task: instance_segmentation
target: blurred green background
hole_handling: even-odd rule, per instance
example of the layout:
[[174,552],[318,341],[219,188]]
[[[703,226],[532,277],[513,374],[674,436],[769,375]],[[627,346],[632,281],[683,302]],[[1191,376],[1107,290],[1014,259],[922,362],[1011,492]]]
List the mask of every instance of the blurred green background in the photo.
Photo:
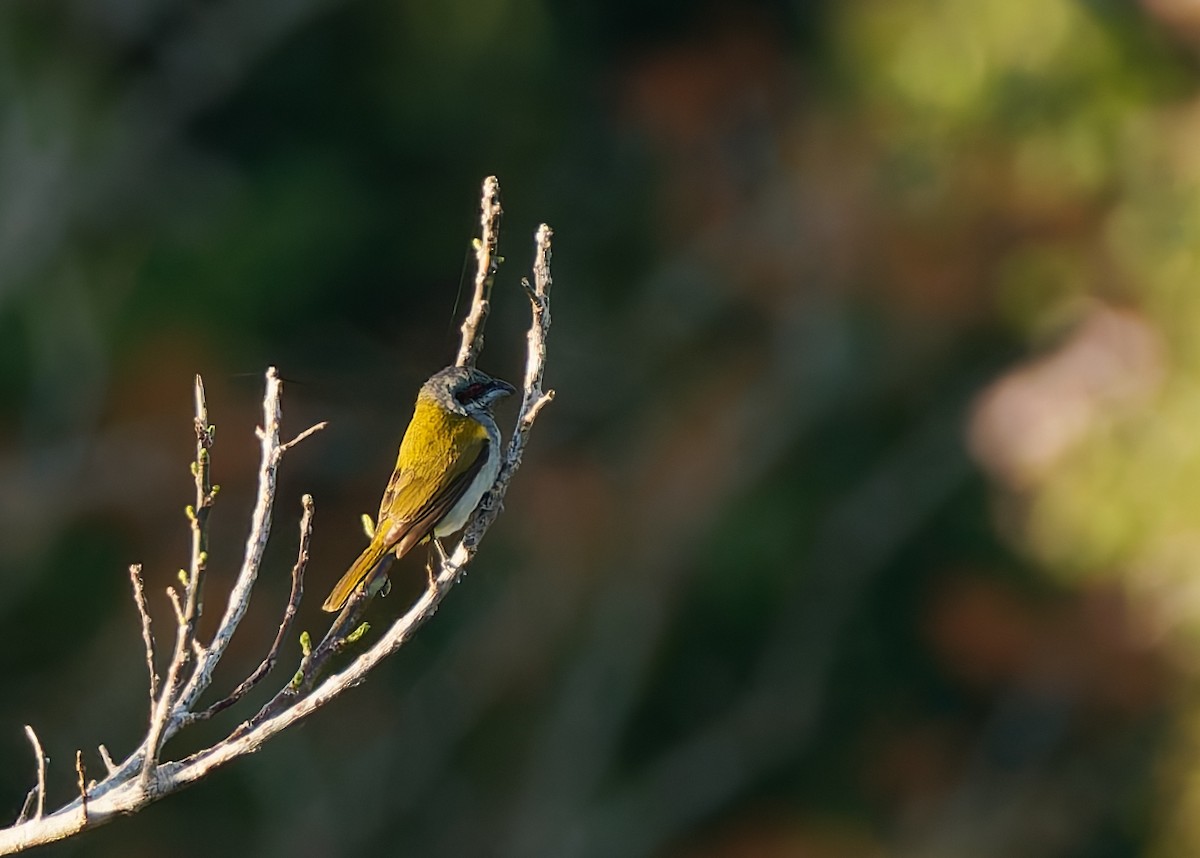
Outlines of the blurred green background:
[[[253,756],[141,813],[38,854],[69,856],[348,855],[782,857],[1196,856],[1200,844],[1200,226],[1200,7],[1188,0],[904,0],[659,2],[334,0],[11,0],[0,7],[0,816],[15,818],[35,773],[21,725],[34,724],[50,756],[51,801],[71,798],[75,748],[98,774],[97,742],[123,757],[145,730],[145,674],[126,566],[142,562],[160,643],[172,626],[163,590],[187,557],[192,373],[204,373],[217,434],[210,607],[237,570],[252,498],[263,369],[275,363],[285,379],[285,436],[325,418],[331,425],[285,459],[275,528],[260,587],[215,685],[227,690],[259,662],[285,601],[302,491],[316,496],[316,533],[298,629],[323,630],[319,601],[363,544],[358,515],[376,508],[418,383],[452,359],[482,177],[499,175],[506,215],[484,370],[518,379],[527,309],[519,288],[539,221],[555,226],[555,306],[547,383],[558,390],[481,555],[433,621],[365,683]],[[167,746],[174,757],[221,737],[290,675],[295,644],[256,699]],[[399,614],[425,578],[413,557],[370,613],[377,629]]]

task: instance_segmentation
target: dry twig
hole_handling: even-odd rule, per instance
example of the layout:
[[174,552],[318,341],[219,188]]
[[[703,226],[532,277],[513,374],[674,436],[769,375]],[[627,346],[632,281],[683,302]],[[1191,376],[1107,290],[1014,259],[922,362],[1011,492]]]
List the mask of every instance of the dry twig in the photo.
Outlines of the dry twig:
[[[46,757],[38,736],[31,725],[25,725],[25,732],[33,748],[36,759],[37,767],[36,802],[33,819],[36,821],[42,819],[44,814],[46,787]],[[22,819],[27,811],[22,810]]]
[[[159,687],[159,679],[155,665],[155,658],[154,645],[151,627],[151,622],[145,597],[143,580],[141,576],[142,564],[132,564],[129,569],[135,604],[141,621],[141,628],[149,678],[149,690],[150,704],[152,713]],[[178,616],[182,617],[182,611]]]
[[86,827],[88,820],[88,797],[87,792],[88,788],[85,768],[82,759],[82,751],[77,749],[75,759],[75,765],[77,777],[77,785],[80,798],[81,820],[82,824]]
[[[193,721],[207,719],[233,705],[258,684],[275,666],[283,642],[291,626],[303,594],[303,577],[309,557],[309,547],[311,539],[314,505],[312,496],[307,494],[301,498],[303,510],[300,526],[300,541],[297,560],[293,567],[291,589],[285,611],[275,638],[266,655],[255,671],[225,698],[184,720],[184,726]],[[283,447],[288,447],[300,440],[301,435]]]
[[481,235],[475,246],[477,267],[472,303],[461,327],[462,339],[456,362],[457,366],[474,366],[483,347],[483,329],[490,310],[490,296],[499,260],[497,253],[499,222],[502,212],[499,200],[499,186],[496,177],[490,176],[483,182],[481,208]]

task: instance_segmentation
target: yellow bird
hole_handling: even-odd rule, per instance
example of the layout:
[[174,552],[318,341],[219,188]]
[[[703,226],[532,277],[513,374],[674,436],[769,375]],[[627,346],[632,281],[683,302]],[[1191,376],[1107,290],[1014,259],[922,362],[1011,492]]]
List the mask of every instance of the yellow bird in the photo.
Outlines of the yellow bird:
[[323,611],[336,612],[390,551],[398,558],[426,539],[443,537],[461,529],[499,473],[501,454],[501,435],[490,409],[494,402],[515,392],[515,388],[474,368],[450,366],[431,376],[420,389],[412,418],[401,441],[396,464],[380,504],[375,531],[370,543],[333,589],[323,604]]

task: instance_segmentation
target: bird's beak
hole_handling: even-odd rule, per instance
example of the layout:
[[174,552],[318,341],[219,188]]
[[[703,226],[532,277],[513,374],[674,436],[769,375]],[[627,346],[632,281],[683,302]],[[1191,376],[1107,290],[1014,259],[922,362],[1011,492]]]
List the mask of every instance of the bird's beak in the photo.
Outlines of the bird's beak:
[[516,388],[510,384],[499,379],[493,379],[488,392],[489,399],[493,401],[516,393]]

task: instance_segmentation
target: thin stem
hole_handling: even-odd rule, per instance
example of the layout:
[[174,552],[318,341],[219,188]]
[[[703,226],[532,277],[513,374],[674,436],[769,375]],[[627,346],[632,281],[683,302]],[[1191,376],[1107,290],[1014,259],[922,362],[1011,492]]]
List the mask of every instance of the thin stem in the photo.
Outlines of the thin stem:
[[86,773],[82,758],[82,751],[77,749],[75,757],[75,765],[77,777],[77,785],[80,797],[82,823],[86,825],[88,821],[88,802]]
[[500,216],[502,212],[499,200],[499,185],[496,176],[489,176],[483,182],[481,200],[481,234],[475,246],[477,266],[472,303],[461,327],[462,341],[456,360],[457,366],[474,366],[484,345],[483,331],[490,308],[490,298],[499,259],[497,254]]
[[141,576],[142,564],[134,564],[129,567],[129,571],[135,604],[140,618],[142,637],[145,651],[149,682],[149,695],[151,708],[153,706],[159,690],[159,679],[155,666],[154,644],[149,613],[144,591],[144,584]]
[[190,573],[186,582],[182,607],[172,593],[172,599],[177,615],[177,631],[175,644],[166,679],[152,711],[150,727],[145,740],[140,779],[144,788],[149,788],[154,776],[162,745],[167,737],[167,726],[178,696],[184,668],[197,650],[196,625],[202,609],[201,590],[207,563],[208,543],[208,517],[216,494],[211,483],[210,466],[214,429],[209,422],[203,380],[197,374],[194,382],[196,455],[192,468],[196,491],[195,506],[188,506],[187,513],[192,533],[192,547]]
[[261,454],[258,483],[258,495],[251,519],[251,529],[247,539],[243,563],[229,597],[226,609],[212,641],[198,662],[195,670],[179,697],[179,706],[170,731],[176,731],[185,713],[189,712],[211,682],[212,673],[225,651],[247,609],[251,592],[256,581],[270,532],[271,516],[275,493],[278,466],[281,455],[279,438],[282,415],[282,385],[275,367],[269,367],[266,374],[266,388],[263,404],[263,426],[256,432],[260,440]]
[[303,594],[303,578],[309,557],[309,547],[311,539],[314,504],[312,496],[305,493],[301,500],[303,511],[300,523],[300,539],[297,560],[292,569],[291,588],[285,611],[274,640],[267,654],[254,672],[226,697],[202,711],[184,719],[184,726],[198,720],[205,720],[235,704],[269,674],[277,662],[279,652],[293,621]]
[[34,819],[39,821],[44,814],[46,787],[46,757],[38,736],[31,725],[25,725],[25,732],[33,748],[37,764],[37,792]]

